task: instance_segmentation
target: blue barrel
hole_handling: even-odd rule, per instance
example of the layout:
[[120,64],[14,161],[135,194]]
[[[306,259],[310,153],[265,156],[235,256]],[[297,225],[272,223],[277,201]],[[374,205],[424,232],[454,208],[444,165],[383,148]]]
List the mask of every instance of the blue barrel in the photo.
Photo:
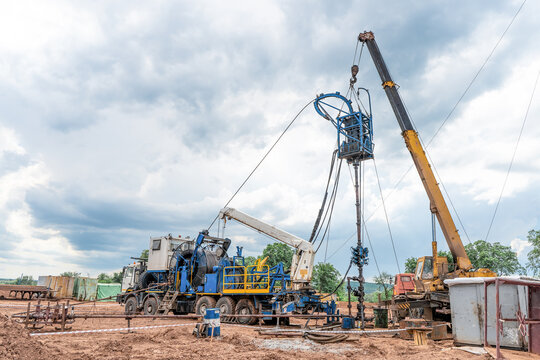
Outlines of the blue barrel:
[[207,330],[207,336],[220,336],[220,313],[219,308],[208,308],[206,309],[206,313],[204,316],[204,320],[203,322],[208,325]]
[[345,329],[351,329],[355,328],[355,319],[352,317],[343,317],[342,322],[342,328]]

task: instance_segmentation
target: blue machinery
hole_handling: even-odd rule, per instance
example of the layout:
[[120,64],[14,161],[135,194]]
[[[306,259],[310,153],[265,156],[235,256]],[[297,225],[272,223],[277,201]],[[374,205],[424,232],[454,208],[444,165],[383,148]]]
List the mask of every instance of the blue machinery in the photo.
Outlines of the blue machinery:
[[[338,153],[339,158],[346,159],[351,162],[359,160],[373,159],[373,143],[372,141],[373,135],[371,109],[371,101],[369,97],[369,92],[366,90],[369,100],[370,114],[365,114],[360,111],[354,111],[352,105],[352,101],[344,97],[338,92],[330,94],[322,94],[317,97],[314,103],[315,108],[318,114],[332,123],[335,127],[337,131]],[[332,112],[337,112],[337,115],[331,115]],[[336,107],[341,102],[341,107]],[[337,99],[338,104],[335,103]]]
[[[314,103],[314,107],[318,114],[333,124],[337,131],[338,158],[347,160],[348,163],[353,165],[355,174],[356,213],[357,239],[357,246],[351,248],[351,262],[357,266],[359,276],[350,278],[359,282],[359,287],[354,291],[358,298],[358,312],[357,319],[361,324],[361,328],[364,328],[364,287],[363,266],[368,264],[368,248],[363,246],[362,239],[362,222],[361,203],[362,195],[360,189],[360,162],[373,158],[373,133],[370,96],[368,90],[363,88],[354,89],[358,67],[354,65],[351,69],[352,77],[350,83],[350,94],[355,96],[358,103],[360,103],[359,96],[360,90],[366,91],[370,110],[362,112],[359,104],[358,111],[353,110],[352,100],[345,97],[338,92],[329,94],[322,94],[317,97]],[[354,326],[354,319],[344,319],[343,326],[349,328]],[[350,301],[349,303],[349,316],[350,312]]]
[[[127,305],[129,301],[136,302],[138,309],[143,309],[145,314],[166,313],[171,309],[176,314],[192,313],[205,314],[206,309],[218,308],[222,314],[245,314],[245,317],[238,317],[238,322],[245,324],[254,324],[258,318],[249,315],[259,313],[271,315],[292,313],[307,314],[313,312],[323,312],[327,314],[327,322],[337,322],[335,301],[321,301],[321,296],[316,294],[311,288],[292,290],[290,274],[285,273],[282,262],[271,268],[260,260],[254,265],[246,266],[241,247],[237,247],[235,256],[230,257],[226,254],[231,240],[209,236],[207,231],[203,231],[186,247],[179,246],[173,253],[169,270],[163,271],[147,271],[140,276],[147,280],[145,284],[146,288],[120,294],[117,301]],[[277,318],[263,317],[264,323],[273,323]]]

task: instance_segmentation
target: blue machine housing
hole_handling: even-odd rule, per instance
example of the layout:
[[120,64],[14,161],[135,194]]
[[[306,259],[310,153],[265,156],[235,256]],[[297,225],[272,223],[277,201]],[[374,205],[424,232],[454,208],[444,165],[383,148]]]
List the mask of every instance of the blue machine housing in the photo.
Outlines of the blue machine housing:
[[[321,301],[321,296],[316,294],[314,290],[292,290],[291,285],[290,275],[286,273],[282,262],[270,268],[266,266],[259,270],[256,265],[246,266],[241,247],[237,247],[235,256],[230,258],[226,252],[230,243],[230,239],[222,239],[209,236],[206,230],[198,235],[193,248],[188,251],[175,251],[171,262],[175,264],[167,271],[152,271],[157,282],[163,284],[156,288],[146,292],[147,296],[154,296],[161,300],[167,292],[177,292],[175,309],[184,309],[178,312],[192,312],[195,308],[195,302],[203,296],[208,296],[217,300],[223,296],[228,296],[234,299],[252,299],[255,309],[261,310],[263,314],[277,314],[319,312],[324,312],[329,316],[328,321],[335,321],[336,305],[334,301]],[[224,283],[229,278],[234,279],[231,283]],[[267,321],[272,318],[262,318]]]
[[[361,110],[354,111],[352,101],[342,96],[339,92],[319,95],[314,102],[315,109],[320,116],[332,122],[337,131],[338,143],[338,154],[339,158],[350,159],[354,158],[363,160],[373,158],[373,133],[370,96],[368,91],[364,89],[367,92],[369,101],[369,114],[364,114]],[[329,111],[335,111],[339,115],[333,116],[330,115]],[[332,104],[330,100],[342,104],[339,108],[337,104]]]

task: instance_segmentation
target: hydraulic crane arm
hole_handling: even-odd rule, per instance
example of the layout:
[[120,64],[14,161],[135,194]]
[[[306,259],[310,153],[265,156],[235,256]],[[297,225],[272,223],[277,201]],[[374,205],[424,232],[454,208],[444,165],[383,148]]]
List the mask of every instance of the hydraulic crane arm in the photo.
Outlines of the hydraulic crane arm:
[[312,276],[313,266],[315,253],[313,249],[312,244],[307,241],[255,218],[240,211],[232,208],[224,208],[220,211],[219,218],[224,219],[233,219],[249,227],[270,237],[286,244],[292,247],[296,250],[291,263],[291,279],[293,284],[293,288],[298,289],[309,284]]
[[[358,40],[366,44],[375,65],[382,81],[382,85],[393,109],[400,127],[407,147],[410,152],[425,189],[429,197],[431,210],[436,216],[454,259],[456,261],[458,269],[469,270],[472,266],[440,189],[419,139],[418,135],[413,126],[395,84],[392,79],[378,47],[372,32],[365,32],[358,35]],[[437,256],[435,251],[434,257]]]

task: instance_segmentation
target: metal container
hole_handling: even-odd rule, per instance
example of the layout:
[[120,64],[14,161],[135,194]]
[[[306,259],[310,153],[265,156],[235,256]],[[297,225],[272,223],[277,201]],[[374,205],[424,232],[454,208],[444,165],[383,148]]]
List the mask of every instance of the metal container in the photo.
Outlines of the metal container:
[[75,283],[73,290],[73,297],[80,301],[86,300],[88,301],[92,301],[96,299],[97,289],[97,279],[90,278],[86,277],[77,277]]
[[373,309],[374,315],[374,320],[376,329],[377,328],[387,328],[388,326],[388,309],[384,308],[375,308]]
[[[484,293],[484,279],[494,279],[492,278],[460,278],[445,280],[449,287],[453,337],[455,342],[461,344],[484,345],[484,326],[485,322],[484,309],[485,300]],[[515,318],[517,312],[528,314],[528,295],[526,286],[507,284],[501,284],[500,289],[501,318]],[[518,322],[504,322],[501,340],[501,346],[523,349],[527,349],[528,339],[520,333]],[[495,287],[490,285],[487,289],[487,341],[489,345],[496,345],[495,319],[496,315],[495,294]]]
[[55,298],[68,298],[72,296],[73,289],[75,278],[71,277],[61,276],[40,276],[38,282],[40,285],[45,286],[51,289],[52,293]]

